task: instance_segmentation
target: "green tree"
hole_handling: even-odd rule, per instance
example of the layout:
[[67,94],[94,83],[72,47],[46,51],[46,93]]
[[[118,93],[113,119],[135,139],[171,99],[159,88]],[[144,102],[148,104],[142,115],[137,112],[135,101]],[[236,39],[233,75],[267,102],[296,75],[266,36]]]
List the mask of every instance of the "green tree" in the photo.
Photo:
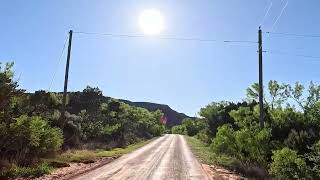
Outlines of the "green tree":
[[13,78],[14,74],[12,70],[14,63],[7,63],[3,66],[0,62],[0,110],[4,110],[6,107],[10,107],[10,103],[15,96],[17,96],[21,95],[24,91],[20,89],[18,89],[18,82],[14,81]]
[[199,119],[185,119],[182,121],[182,125],[185,126],[185,130],[187,135],[192,136],[196,135],[198,132],[206,127],[206,125],[205,125],[203,120]]
[[173,126],[171,131],[172,131],[173,134],[182,134],[182,135],[186,134],[186,130],[185,126],[181,125],[176,125],[178,126]]
[[15,118],[15,122],[12,122],[9,126],[7,130],[8,134],[3,140],[2,146],[1,148],[4,153],[4,155],[11,156],[19,162],[21,163],[28,162],[34,158],[52,152],[59,150],[63,142],[63,138],[62,131],[58,128],[51,128],[46,121],[41,118],[36,116],[32,117],[24,116],[20,116],[19,118]]
[[310,148],[311,150],[312,151],[305,155],[307,160],[310,162],[311,170],[315,180],[320,178],[320,140],[318,140],[318,142],[311,146],[313,147]]
[[233,156],[237,154],[238,150],[238,148],[236,144],[235,133],[233,129],[230,124],[225,124],[218,128],[218,131],[215,138],[214,137],[213,141],[211,145],[211,148],[214,152],[222,154],[225,154]]
[[309,175],[307,171],[307,167],[306,163],[303,158],[298,157],[297,152],[286,147],[284,149],[278,150],[273,151],[272,161],[270,169],[270,173],[276,176],[278,180],[279,179],[287,180],[288,179],[310,179]]
[[206,129],[206,133],[208,136],[210,140],[212,138],[216,135],[218,127],[219,127],[225,124],[230,124],[235,127],[234,120],[229,114],[232,110],[236,110],[240,107],[251,107],[255,105],[256,104],[255,102],[249,103],[245,102],[236,104],[234,103],[222,101],[223,102],[214,102],[210,104],[205,107],[200,109],[199,115],[201,116],[207,127]]

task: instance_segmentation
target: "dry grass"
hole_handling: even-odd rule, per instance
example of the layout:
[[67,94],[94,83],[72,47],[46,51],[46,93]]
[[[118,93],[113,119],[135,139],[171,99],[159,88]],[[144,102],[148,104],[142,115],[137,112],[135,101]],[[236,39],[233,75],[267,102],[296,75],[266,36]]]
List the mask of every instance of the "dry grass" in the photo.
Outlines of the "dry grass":
[[55,160],[63,162],[71,162],[88,163],[93,162],[102,157],[110,157],[121,156],[121,155],[129,153],[149,143],[155,139],[154,137],[153,139],[139,142],[135,144],[130,145],[124,148],[115,148],[111,150],[69,150],[59,155],[55,158],[53,159]]
[[55,159],[64,162],[85,162],[90,160],[94,160],[93,161],[97,159],[97,155],[94,151],[88,150],[69,150],[57,156]]
[[185,136],[186,139],[188,144],[190,145],[191,149],[194,154],[201,162],[201,163],[211,165],[216,165],[216,164],[227,167],[231,167],[232,163],[234,163],[234,159],[233,158],[222,155],[218,155],[214,153],[210,150],[210,147],[201,141],[193,137]]
[[153,139],[145,141],[140,142],[135,144],[130,145],[125,148],[116,148],[109,151],[101,150],[96,151],[97,156],[100,157],[108,157],[121,156],[121,155],[129,153],[147,144],[156,139],[157,138],[153,138]]

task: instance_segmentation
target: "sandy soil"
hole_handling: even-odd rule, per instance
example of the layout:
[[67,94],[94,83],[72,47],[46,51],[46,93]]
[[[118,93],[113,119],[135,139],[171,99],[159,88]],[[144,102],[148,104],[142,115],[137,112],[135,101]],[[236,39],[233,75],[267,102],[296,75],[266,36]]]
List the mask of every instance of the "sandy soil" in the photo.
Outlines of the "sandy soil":
[[212,180],[242,180],[247,179],[233,172],[227,170],[223,168],[217,166],[211,165],[202,164],[202,166],[205,171]]

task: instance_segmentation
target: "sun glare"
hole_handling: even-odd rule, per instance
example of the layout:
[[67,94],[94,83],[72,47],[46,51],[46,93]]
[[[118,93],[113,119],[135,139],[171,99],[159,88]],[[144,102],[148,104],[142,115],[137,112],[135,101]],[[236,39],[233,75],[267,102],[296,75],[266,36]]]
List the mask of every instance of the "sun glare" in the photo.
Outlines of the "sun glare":
[[143,32],[144,33],[148,35],[152,35],[159,34],[164,28],[164,19],[161,13],[158,11],[154,9],[147,9],[149,10],[145,10],[140,14],[139,19],[139,25],[141,29]]

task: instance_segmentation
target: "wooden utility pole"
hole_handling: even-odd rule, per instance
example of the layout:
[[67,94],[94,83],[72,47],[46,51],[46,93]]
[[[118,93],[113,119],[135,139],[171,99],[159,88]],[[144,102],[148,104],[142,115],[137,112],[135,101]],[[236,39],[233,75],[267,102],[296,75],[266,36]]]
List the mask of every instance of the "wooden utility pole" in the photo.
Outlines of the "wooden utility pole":
[[67,90],[68,84],[69,68],[71,53],[72,39],[73,31],[71,30],[70,29],[69,34],[68,50],[67,59],[65,73],[64,90],[63,95],[63,99],[62,114],[60,115],[64,116],[66,109]]
[[259,51],[258,49],[259,55],[259,100],[260,118],[260,128],[264,128],[264,115],[263,94],[263,63],[262,59],[263,57],[262,52],[263,54],[262,43],[262,31],[260,26],[259,25],[258,37]]

